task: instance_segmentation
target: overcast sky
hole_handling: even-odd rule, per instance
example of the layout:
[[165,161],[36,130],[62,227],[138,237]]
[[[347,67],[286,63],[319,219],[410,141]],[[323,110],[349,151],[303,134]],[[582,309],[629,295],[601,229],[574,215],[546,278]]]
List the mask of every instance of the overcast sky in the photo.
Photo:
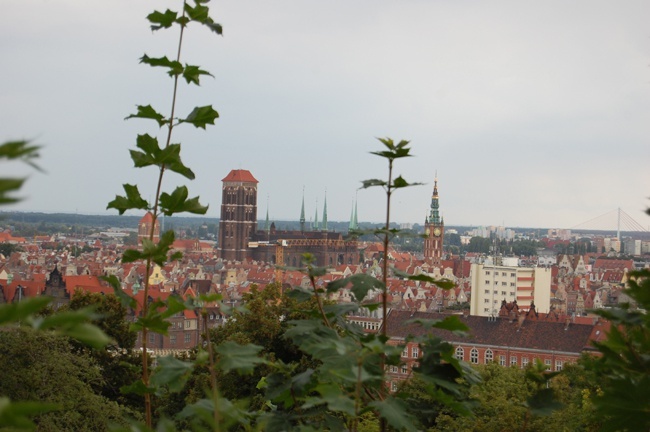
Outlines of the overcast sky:
[[[397,161],[395,170],[409,181],[427,184],[394,194],[393,221],[422,223],[429,209],[434,177],[438,174],[441,210],[447,225],[492,225],[570,228],[621,208],[646,228],[650,221],[642,212],[650,203],[650,1],[537,1],[335,0],[319,1],[229,0],[211,2],[213,18],[224,26],[223,38],[195,25],[187,30],[181,61],[203,66],[214,74],[198,88],[180,87],[178,111],[186,115],[194,106],[212,104],[222,117],[206,131],[181,126],[174,140],[183,143],[184,160],[198,176],[189,186],[191,196],[200,195],[211,217],[219,217],[221,181],[231,169],[249,169],[258,180],[258,217],[263,218],[268,208],[273,220],[298,220],[303,189],[308,220],[313,219],[317,201],[320,220],[326,194],[329,220],[348,220],[356,195],[360,221],[382,221],[385,203],[379,190],[357,190],[363,179],[386,177],[387,163],[368,152],[382,149],[375,136],[410,140],[415,158]],[[162,70],[137,63],[142,55],[174,57],[178,30],[152,33],[144,17],[155,7],[178,9],[181,2],[126,0],[3,0],[0,18],[0,141],[28,138],[43,146],[39,163],[47,173],[34,172],[25,166],[3,166],[3,172],[30,176],[22,194],[27,198],[12,210],[106,214],[106,204],[122,191],[121,183],[138,183],[145,199],[154,195],[154,170],[134,169],[128,153],[139,133],[164,135],[150,121],[124,119],[140,103],[168,113],[173,81]],[[171,174],[165,186],[168,190],[184,180]]]

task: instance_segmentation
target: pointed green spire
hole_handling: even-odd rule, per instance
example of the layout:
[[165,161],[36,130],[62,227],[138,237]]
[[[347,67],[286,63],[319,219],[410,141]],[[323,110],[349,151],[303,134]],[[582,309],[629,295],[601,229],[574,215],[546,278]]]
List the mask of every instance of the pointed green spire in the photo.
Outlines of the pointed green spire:
[[304,188],[303,186],[302,204],[301,208],[300,221],[300,226],[301,232],[304,232],[305,230],[305,213],[304,194]]
[[319,229],[318,214],[318,202],[316,199],[316,206],[315,211],[314,224],[313,228],[314,230],[318,230]]
[[434,187],[431,201],[430,212],[428,222],[433,224],[440,225],[441,223],[439,212],[439,198],[437,186],[437,171],[436,176],[434,182]]
[[267,195],[267,203],[266,216],[264,228],[264,231],[268,232],[270,231],[269,216],[269,198]]
[[355,230],[354,229],[354,204],[351,209],[351,212],[349,226],[349,231]]
[[350,220],[349,229],[350,231],[359,229],[358,228],[357,211],[357,203],[356,198],[353,203],[353,207],[351,211],[351,216]]
[[325,193],[324,207],[323,210],[322,227],[322,231],[327,231],[327,198]]

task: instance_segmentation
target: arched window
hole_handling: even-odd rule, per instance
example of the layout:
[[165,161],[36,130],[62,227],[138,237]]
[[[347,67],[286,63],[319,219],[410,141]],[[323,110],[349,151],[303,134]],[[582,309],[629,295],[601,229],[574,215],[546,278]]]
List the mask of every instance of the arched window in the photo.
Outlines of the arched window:
[[485,362],[486,364],[492,362],[494,357],[493,352],[491,349],[487,349],[485,352]]
[[459,360],[463,360],[464,358],[464,349],[460,346],[458,346],[455,351],[455,355],[454,353],[455,358]]
[[470,362],[473,364],[478,364],[479,354],[477,349],[476,348],[472,348],[470,352]]

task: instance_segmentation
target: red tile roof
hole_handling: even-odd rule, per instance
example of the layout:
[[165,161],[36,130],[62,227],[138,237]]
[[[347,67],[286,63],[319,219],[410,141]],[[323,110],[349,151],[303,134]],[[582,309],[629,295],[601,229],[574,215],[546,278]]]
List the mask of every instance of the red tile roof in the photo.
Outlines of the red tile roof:
[[153,214],[149,211],[141,218],[140,223],[151,223],[153,220]]
[[249,170],[243,170],[232,170],[226,177],[222,179],[222,182],[246,182],[259,183],[253,176]]
[[467,336],[462,336],[445,330],[435,329],[429,329],[409,322],[414,319],[442,319],[445,315],[430,313],[393,310],[388,317],[388,332],[390,337],[404,338],[411,335],[433,334],[450,343],[489,345],[495,347],[521,348],[547,352],[558,351],[578,355],[585,350],[589,350],[591,335],[594,325],[591,319],[589,325],[573,323],[567,326],[566,323],[531,320],[527,319],[520,323],[516,320],[512,322],[501,318],[495,321],[490,321],[487,317],[469,316],[460,319],[470,328]]

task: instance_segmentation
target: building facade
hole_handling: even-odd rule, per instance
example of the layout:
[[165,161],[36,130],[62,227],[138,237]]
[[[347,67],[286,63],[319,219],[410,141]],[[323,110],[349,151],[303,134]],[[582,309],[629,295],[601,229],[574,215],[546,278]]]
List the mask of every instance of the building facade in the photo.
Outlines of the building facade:
[[550,311],[551,287],[551,269],[546,267],[528,267],[506,266],[476,263],[471,265],[470,276],[471,289],[470,314],[474,316],[481,316],[485,317],[497,315],[501,304],[504,300],[508,303],[515,302],[522,308],[528,309],[533,303],[538,311],[546,312]]
[[600,321],[578,324],[553,314],[539,314],[534,309],[514,317],[503,313],[498,318],[471,316],[465,316],[460,319],[469,328],[467,336],[448,331],[434,328],[426,328],[414,322],[416,320],[435,320],[444,319],[445,315],[433,313],[391,310],[388,319],[388,330],[391,344],[403,346],[401,365],[389,367],[387,378],[390,388],[395,389],[400,381],[407,379],[424,354],[421,346],[410,340],[412,336],[428,335],[438,337],[454,346],[454,357],[471,364],[484,364],[495,362],[502,366],[524,368],[539,361],[543,363],[548,370],[561,371],[566,363],[575,363],[583,353],[593,352],[592,341],[602,339],[609,328],[607,324]]
[[425,221],[424,257],[426,262],[435,267],[441,267],[442,263],[444,240],[444,219],[440,216],[439,205],[439,198],[437,186],[437,178],[435,179],[429,214]]
[[223,260],[242,261],[246,259],[248,252],[248,244],[257,227],[257,186],[258,182],[248,170],[232,170],[222,181],[222,199],[219,229],[218,254]]
[[[223,190],[219,231],[218,254],[223,260],[242,261],[247,259],[295,267],[302,266],[303,254],[308,253],[312,255],[316,266],[333,266],[341,264],[359,265],[360,254],[356,240],[344,238],[343,234],[328,230],[327,225],[327,205],[325,200],[321,225],[316,224],[312,229],[307,229],[305,225],[304,196],[300,219],[301,230],[282,231],[276,230],[274,224],[268,224],[268,214],[266,226],[257,230],[257,181],[248,170],[232,170],[223,180]],[[356,219],[356,208],[352,216]]]

